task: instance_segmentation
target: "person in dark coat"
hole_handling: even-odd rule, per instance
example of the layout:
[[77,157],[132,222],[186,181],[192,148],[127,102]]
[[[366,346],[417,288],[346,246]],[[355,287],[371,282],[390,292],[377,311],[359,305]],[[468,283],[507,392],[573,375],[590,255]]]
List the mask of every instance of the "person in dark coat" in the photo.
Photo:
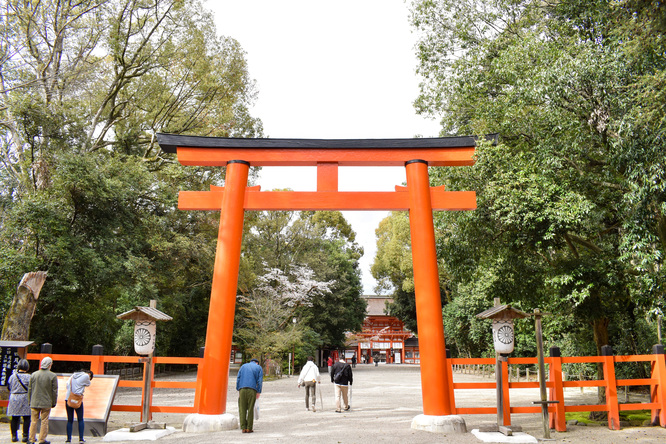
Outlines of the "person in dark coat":
[[350,365],[346,363],[344,359],[342,358],[332,366],[330,372],[331,378],[331,382],[335,384],[335,390],[336,412],[341,414],[341,397],[344,404],[344,410],[347,411],[351,408],[348,401],[348,391],[353,382],[353,373]]

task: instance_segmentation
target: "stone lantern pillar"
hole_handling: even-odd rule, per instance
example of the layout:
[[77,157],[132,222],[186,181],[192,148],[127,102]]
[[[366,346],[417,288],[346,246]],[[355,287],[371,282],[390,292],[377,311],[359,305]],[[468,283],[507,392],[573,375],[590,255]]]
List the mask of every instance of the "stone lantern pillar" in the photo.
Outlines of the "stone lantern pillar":
[[499,298],[495,298],[495,306],[476,315],[477,318],[492,320],[493,341],[496,354],[496,367],[497,405],[497,427],[492,429],[487,429],[481,430],[487,432],[498,431],[508,436],[512,435],[512,432],[522,431],[519,426],[511,426],[509,414],[504,412],[504,399],[502,377],[502,362],[508,361],[508,356],[514,349],[514,332],[513,319],[521,319],[529,316],[528,314],[514,308],[509,305],[501,305]]
[[171,321],[172,317],[156,309],[156,301],[151,299],[149,307],[136,306],[133,310],[118,315],[117,318],[125,320],[135,320],[134,335],[134,346],[136,354],[147,356],[139,361],[144,363],[144,387],[142,393],[142,410],[141,423],[131,428],[131,431],[137,431],[147,428],[166,428],[161,426],[152,427],[150,407],[152,402],[152,387],[151,383],[153,375],[153,354],[155,347],[156,321]]

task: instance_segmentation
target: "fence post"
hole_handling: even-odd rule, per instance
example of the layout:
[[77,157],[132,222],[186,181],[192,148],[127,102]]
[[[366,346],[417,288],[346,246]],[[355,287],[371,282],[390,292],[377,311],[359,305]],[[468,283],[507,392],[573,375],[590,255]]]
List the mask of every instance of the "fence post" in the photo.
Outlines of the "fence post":
[[104,375],[104,346],[97,344],[98,345],[93,345],[92,350],[92,358],[90,358],[90,371],[97,375]]
[[550,357],[549,374],[549,380],[551,383],[551,387],[549,391],[549,400],[559,402],[551,404],[550,428],[553,428],[559,432],[567,432],[565,412],[565,404],[563,388],[563,382],[562,361],[561,352],[559,347],[551,347],[549,350]]
[[197,412],[200,410],[200,405],[201,401],[200,399],[202,391],[202,373],[203,359],[205,351],[205,347],[199,347],[199,357],[201,360],[197,367],[197,374],[195,394],[194,402],[194,406]]
[[456,413],[455,399],[455,395],[453,379],[453,374],[451,362],[451,352],[449,348],[446,348],[446,363],[449,369],[446,376],[447,376],[448,393],[450,394],[449,401],[450,399],[450,408],[451,414],[455,415]]
[[651,364],[652,371],[651,378],[657,382],[651,385],[651,403],[660,403],[660,407],[651,409],[651,417],[653,425],[657,425],[666,426],[666,364],[664,346],[659,344],[653,346],[654,361]]
[[604,379],[606,391],[606,403],[608,415],[609,429],[614,430],[620,430],[619,407],[617,393],[617,389],[615,372],[613,351],[611,346],[606,345],[602,347],[602,355],[604,359],[603,363]]

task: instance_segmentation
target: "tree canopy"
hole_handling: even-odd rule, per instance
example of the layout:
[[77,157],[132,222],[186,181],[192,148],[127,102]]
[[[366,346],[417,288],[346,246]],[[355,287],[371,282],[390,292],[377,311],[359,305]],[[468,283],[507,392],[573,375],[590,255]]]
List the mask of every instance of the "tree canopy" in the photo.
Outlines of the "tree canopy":
[[[242,347],[250,349],[256,346],[251,339],[254,329],[250,327],[250,335],[246,334],[249,326],[258,319],[256,307],[272,306],[271,317],[282,320],[275,324],[277,336],[289,335],[289,341],[282,341],[284,352],[289,351],[295,346],[300,360],[319,347],[337,348],[344,346],[347,331],[359,331],[364,320],[366,304],[361,297],[362,287],[358,261],[364,252],[355,241],[355,233],[339,211],[303,212],[275,211],[250,213],[247,219],[243,245],[241,281],[238,286],[241,291],[241,301],[236,319],[237,331],[236,337]],[[296,299],[285,300],[288,285],[296,285],[301,288]],[[292,319],[296,319],[296,324],[285,329]],[[265,286],[267,279],[272,285]]]
[[249,76],[243,50],[233,38],[217,37],[211,14],[198,1],[164,0],[86,0],[73,3],[53,1],[31,2],[7,0],[0,11],[0,273],[3,314],[21,277],[26,271],[49,270],[33,323],[32,340],[56,344],[59,352],[88,352],[93,344],[103,344],[108,352],[131,350],[130,330],[114,317],[119,313],[157,298],[161,309],[180,321],[162,326],[158,348],[177,354],[193,355],[205,328],[218,218],[215,214],[176,211],[178,189],[205,189],[224,180],[224,170],[176,166],[174,156],[161,152],[154,139],[155,131],[236,137],[261,136],[261,122],[247,111],[255,96],[254,84]]
[[[478,209],[473,212],[437,213],[438,253],[451,285],[453,304],[444,311],[450,315],[465,312],[469,327],[482,299],[490,307],[494,296],[527,310],[535,308],[553,312],[555,319],[547,325],[551,345],[565,346],[571,354],[597,352],[608,343],[621,352],[644,353],[657,337],[645,333],[645,317],[664,308],[665,194],[664,136],[666,109],[664,105],[664,8],[657,3],[626,1],[474,1],[425,0],[412,2],[412,23],[422,37],[418,44],[419,72],[424,78],[416,105],[420,112],[441,118],[443,135],[500,134],[499,144],[480,144],[474,167],[431,169],[432,183],[453,190],[476,190]],[[464,354],[479,351],[452,322],[448,327]],[[585,349],[592,342],[596,350]]]

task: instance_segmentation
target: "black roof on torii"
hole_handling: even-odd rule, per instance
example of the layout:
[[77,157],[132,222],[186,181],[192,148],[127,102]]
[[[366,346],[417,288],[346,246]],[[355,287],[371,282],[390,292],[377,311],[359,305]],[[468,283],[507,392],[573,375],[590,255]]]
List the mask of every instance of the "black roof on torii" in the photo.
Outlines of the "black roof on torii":
[[[378,139],[304,139],[292,138],[288,139],[282,138],[234,138],[197,136],[156,133],[158,143],[163,151],[169,153],[176,153],[178,147],[207,148],[237,148],[250,149],[254,148],[265,149],[350,149],[433,148],[454,148],[476,146],[477,137],[471,136],[442,137],[438,138]],[[497,134],[484,136],[487,140],[497,143]]]

